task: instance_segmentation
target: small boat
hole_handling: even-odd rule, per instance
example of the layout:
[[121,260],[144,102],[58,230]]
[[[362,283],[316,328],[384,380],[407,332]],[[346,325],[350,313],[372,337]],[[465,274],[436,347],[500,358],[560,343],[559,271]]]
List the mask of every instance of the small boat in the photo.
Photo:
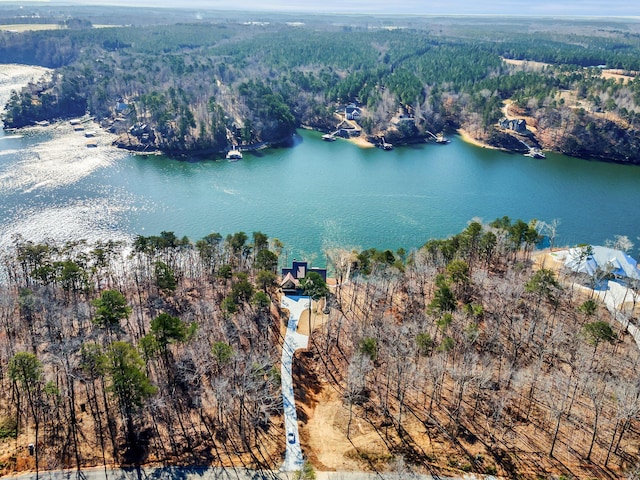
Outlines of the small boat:
[[333,134],[324,134],[326,135],[322,135],[322,139],[325,141],[332,142],[337,140]]
[[50,124],[50,122],[46,120],[42,120],[44,121],[37,121],[36,120],[35,125],[40,126],[49,126]]
[[242,159],[243,157],[241,152],[235,148],[234,148],[227,153],[226,158],[230,161],[236,161]]

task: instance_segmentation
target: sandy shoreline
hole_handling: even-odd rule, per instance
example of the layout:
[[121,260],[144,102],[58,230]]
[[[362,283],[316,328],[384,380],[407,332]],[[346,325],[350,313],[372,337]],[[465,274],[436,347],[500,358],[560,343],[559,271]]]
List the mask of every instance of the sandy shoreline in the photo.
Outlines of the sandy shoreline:
[[499,150],[498,148],[484,143],[474,138],[465,130],[461,128],[457,130],[457,132],[463,141],[472,145],[482,148],[490,149],[495,150]]
[[[495,150],[502,150],[497,147],[492,146],[477,140],[469,134],[469,132],[464,129],[458,129],[457,132],[461,139],[465,142],[480,148]],[[366,138],[362,136],[357,137],[351,137],[345,140],[361,148],[375,148],[376,145],[366,140]]]
[[350,138],[346,140],[356,145],[361,148],[373,148],[376,146],[375,145],[368,141],[364,137],[360,136],[358,137],[350,137]]

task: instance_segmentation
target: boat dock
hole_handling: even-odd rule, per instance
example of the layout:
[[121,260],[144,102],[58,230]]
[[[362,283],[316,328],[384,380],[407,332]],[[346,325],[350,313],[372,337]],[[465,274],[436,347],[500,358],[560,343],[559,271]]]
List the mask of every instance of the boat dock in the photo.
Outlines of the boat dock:
[[540,149],[531,147],[528,153],[524,154],[524,156],[531,157],[531,158],[544,159],[546,158],[545,154]]
[[386,151],[392,150],[393,149],[393,145],[392,144],[385,141],[384,142],[384,137],[382,141],[377,146],[382,149]]
[[445,137],[443,132],[437,134],[437,135],[427,130],[426,129],[426,133],[432,137],[437,144],[446,144],[450,143],[450,140]]
[[242,159],[243,157],[242,153],[234,146],[227,154],[226,156],[227,160],[232,161],[236,161]]

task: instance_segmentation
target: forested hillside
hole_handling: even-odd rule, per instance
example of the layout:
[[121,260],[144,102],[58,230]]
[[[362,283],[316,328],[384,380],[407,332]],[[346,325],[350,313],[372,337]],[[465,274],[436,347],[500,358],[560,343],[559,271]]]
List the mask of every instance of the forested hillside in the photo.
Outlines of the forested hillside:
[[[268,236],[255,231],[250,244],[242,231],[223,239],[218,233],[209,235],[194,244],[165,231],[160,236],[138,237],[132,246],[111,242],[89,245],[84,242],[63,245],[35,244],[18,238],[13,254],[2,256],[1,369],[2,395],[0,401],[0,464],[5,473],[12,470],[69,468],[75,466],[161,462],[183,464],[243,465],[261,467],[277,465],[280,457],[274,439],[281,427],[279,311],[270,303],[274,292],[276,254],[268,249]],[[31,458],[25,445],[38,445]]]
[[[510,146],[509,132],[497,127],[506,101],[510,101],[520,116],[527,118],[530,128],[524,142],[578,156],[633,163],[640,162],[638,123],[640,104],[640,40],[638,24],[631,21],[564,21],[552,26],[538,20],[443,19],[378,19],[366,17],[346,20],[337,17],[330,22],[323,18],[297,22],[271,21],[259,22],[220,21],[156,26],[152,25],[94,29],[84,28],[42,32],[0,33],[0,54],[8,61],[40,64],[57,68],[52,82],[33,86],[11,98],[4,121],[7,127],[19,127],[39,120],[71,117],[87,111],[122,136],[119,145],[140,150],[157,149],[176,154],[225,151],[233,144],[246,145],[284,141],[300,124],[331,132],[340,121],[335,114],[351,102],[361,106],[363,116],[357,121],[369,137],[383,136],[399,143],[428,138],[428,134],[462,127],[475,138],[499,146]],[[539,67],[508,60],[525,60]]]
[[[431,240],[414,252],[328,250],[327,257],[338,283],[329,289],[325,306],[316,303],[309,349],[294,359],[294,381],[304,456],[319,470],[343,469],[460,474],[467,472],[498,474],[510,478],[619,478],[639,464],[639,350],[620,325],[579,283],[590,285],[590,279],[556,271],[531,257],[539,235],[536,225],[504,218],[485,226],[473,221],[463,232],[448,239]],[[283,427],[279,361],[287,311],[281,311],[275,271],[283,245],[261,233],[210,234],[195,243],[165,231],[160,236],[138,237],[132,245],[113,243],[36,244],[17,237],[14,250],[2,255],[0,318],[0,458],[2,473],[27,469],[52,469],[115,464],[239,465],[276,470],[281,464],[286,436]],[[307,281],[307,294],[321,296],[328,290]],[[334,409],[331,415],[323,414],[320,407]],[[25,446],[36,444],[33,456]]]

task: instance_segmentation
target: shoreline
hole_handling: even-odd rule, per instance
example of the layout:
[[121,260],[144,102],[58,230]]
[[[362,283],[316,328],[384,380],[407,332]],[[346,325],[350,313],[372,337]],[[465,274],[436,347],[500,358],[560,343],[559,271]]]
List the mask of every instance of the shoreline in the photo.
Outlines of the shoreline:
[[366,140],[366,138],[362,136],[357,136],[359,137],[351,137],[345,140],[361,148],[367,149],[371,148],[375,148],[374,144]]
[[457,133],[463,141],[467,143],[477,147],[482,148],[493,150],[503,150],[480,141],[471,136],[469,132],[462,128],[457,129]]

